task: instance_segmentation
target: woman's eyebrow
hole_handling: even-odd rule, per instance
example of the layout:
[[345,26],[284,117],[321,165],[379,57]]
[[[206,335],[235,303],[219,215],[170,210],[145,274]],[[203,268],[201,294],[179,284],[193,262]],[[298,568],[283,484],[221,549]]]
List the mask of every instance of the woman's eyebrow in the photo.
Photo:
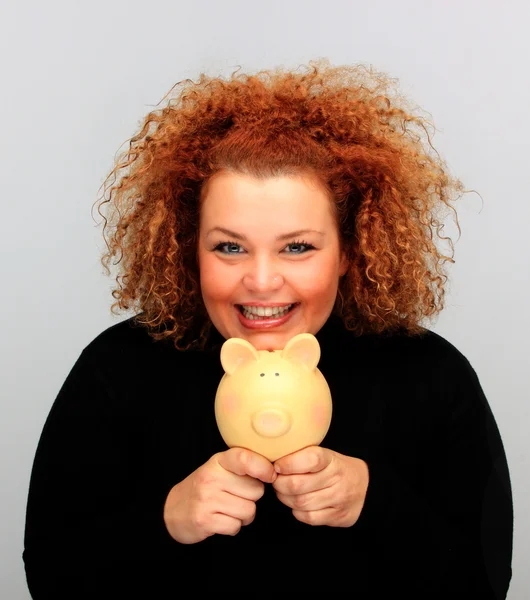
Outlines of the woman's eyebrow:
[[[309,233],[315,233],[320,235],[324,235],[324,232],[312,229],[302,229],[279,235],[276,239],[279,241]],[[214,232],[220,232],[226,235],[242,241],[247,241],[247,238],[243,235],[225,228],[221,227],[215,227],[208,231],[207,236]]]

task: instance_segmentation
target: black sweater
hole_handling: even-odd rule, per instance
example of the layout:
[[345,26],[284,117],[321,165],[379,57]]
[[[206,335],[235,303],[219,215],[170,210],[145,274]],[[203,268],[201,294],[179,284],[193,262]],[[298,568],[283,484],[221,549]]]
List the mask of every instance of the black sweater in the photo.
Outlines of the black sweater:
[[130,319],[109,328],[85,348],[65,382],[49,414],[35,456],[27,508],[24,557],[28,586],[34,599],[178,598],[209,591],[265,596],[295,593],[295,597],[319,593],[332,597],[343,595],[354,598],[505,599],[511,576],[513,512],[509,472],[499,431],[476,375],[466,358],[442,337],[431,332],[412,337],[404,334],[355,337],[333,315],[317,335],[322,350],[319,368],[329,384],[333,400],[332,424],[321,446],[367,461],[371,481],[358,523],[349,528],[314,527],[298,522],[268,484],[264,496],[258,501],[256,519],[234,536],[215,535],[195,545],[181,545],[172,539],[163,525],[163,506],[170,489],[225,446],[216,426],[213,405],[217,386],[223,374],[219,356],[223,338],[215,331],[206,350],[178,352],[170,342],[156,342]]

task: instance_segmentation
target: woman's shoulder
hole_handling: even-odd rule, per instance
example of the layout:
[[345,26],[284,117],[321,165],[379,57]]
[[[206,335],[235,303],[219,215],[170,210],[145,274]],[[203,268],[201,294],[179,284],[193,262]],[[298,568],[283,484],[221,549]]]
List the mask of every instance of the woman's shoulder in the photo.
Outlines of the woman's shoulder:
[[424,329],[419,333],[414,335],[402,330],[378,334],[370,334],[358,335],[341,325],[334,330],[333,335],[326,336],[326,343],[322,347],[323,365],[329,369],[328,365],[333,364],[335,369],[360,373],[375,379],[382,377],[392,381],[413,382],[420,384],[430,385],[435,381],[438,388],[453,389],[464,387],[471,389],[478,389],[478,376],[473,366],[461,350],[446,337],[429,329]]
[[360,335],[347,329],[341,320],[334,318],[330,323],[322,338],[329,348],[335,348],[336,352],[352,356],[360,353],[381,359],[388,357],[394,363],[398,362],[420,364],[425,362],[441,364],[465,366],[469,362],[462,352],[450,341],[438,333],[426,328],[422,329],[419,333],[412,334],[404,329],[381,333],[372,333]]
[[402,354],[405,359],[427,360],[456,365],[463,365],[468,362],[463,353],[450,341],[440,334],[428,329],[423,329],[420,333],[412,334],[404,331],[397,332],[383,337],[384,342],[388,347],[390,351]]
[[196,361],[200,361],[200,354],[177,349],[171,339],[156,340],[150,333],[147,327],[139,322],[133,316],[108,327],[95,336],[81,351],[78,362],[88,368],[92,366],[102,372],[112,373],[113,377],[120,374],[134,377],[134,372],[143,372],[146,376],[165,371],[172,371],[176,368],[191,368]]
[[186,369],[197,369],[204,368],[212,360],[218,359],[219,350],[216,348],[204,350],[192,349],[184,350],[176,348],[172,338],[160,339],[155,339],[146,325],[133,316],[108,327],[93,338],[83,349],[80,359],[87,362],[112,365],[113,372],[119,372],[121,367],[126,373],[135,369],[154,370],[160,372],[165,369],[172,370],[177,367],[182,367]]
[[332,335],[326,336],[322,351],[322,366],[325,375],[336,376],[348,386],[363,385],[369,388],[374,385],[380,392],[380,386],[387,386],[390,394],[399,395],[405,400],[400,406],[417,407],[416,400],[422,404],[427,397],[431,406],[437,405],[443,409],[464,411],[489,411],[478,375],[468,358],[449,340],[439,333],[426,329],[413,336],[404,330],[378,334],[358,335],[342,326],[334,330]]
[[131,317],[110,326],[100,332],[88,343],[83,347],[67,378],[67,386],[87,387],[87,382],[94,382],[121,398],[126,390],[129,398],[139,396],[148,389],[152,389],[155,381],[158,387],[170,387],[177,378],[188,380],[200,373],[203,378],[209,364],[201,353],[178,350],[170,339],[156,340],[151,336],[149,330]]
[[117,359],[141,352],[145,352],[155,348],[155,341],[151,337],[145,327],[137,323],[134,317],[130,317],[108,327],[99,333],[90,341],[85,345],[81,354],[87,358],[100,358],[106,356],[111,356]]

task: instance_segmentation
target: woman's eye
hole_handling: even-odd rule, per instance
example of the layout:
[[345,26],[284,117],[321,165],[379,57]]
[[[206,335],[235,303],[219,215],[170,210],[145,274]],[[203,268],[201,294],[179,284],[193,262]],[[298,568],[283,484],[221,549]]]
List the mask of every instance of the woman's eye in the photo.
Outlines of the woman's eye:
[[213,250],[220,251],[225,254],[235,254],[240,253],[242,247],[238,244],[233,242],[222,242],[217,245]]
[[310,244],[301,242],[297,242],[289,244],[288,245],[287,247],[291,247],[292,251],[287,253],[298,254],[302,254],[314,248],[315,247]]

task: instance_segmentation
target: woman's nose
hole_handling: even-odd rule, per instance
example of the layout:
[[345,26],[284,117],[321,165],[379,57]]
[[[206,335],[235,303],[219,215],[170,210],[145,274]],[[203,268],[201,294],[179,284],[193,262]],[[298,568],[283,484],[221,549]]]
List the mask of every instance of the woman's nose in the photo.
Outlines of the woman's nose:
[[244,285],[250,290],[255,292],[274,291],[281,288],[284,282],[283,276],[278,271],[272,262],[259,261],[253,264],[246,273],[243,280]]

